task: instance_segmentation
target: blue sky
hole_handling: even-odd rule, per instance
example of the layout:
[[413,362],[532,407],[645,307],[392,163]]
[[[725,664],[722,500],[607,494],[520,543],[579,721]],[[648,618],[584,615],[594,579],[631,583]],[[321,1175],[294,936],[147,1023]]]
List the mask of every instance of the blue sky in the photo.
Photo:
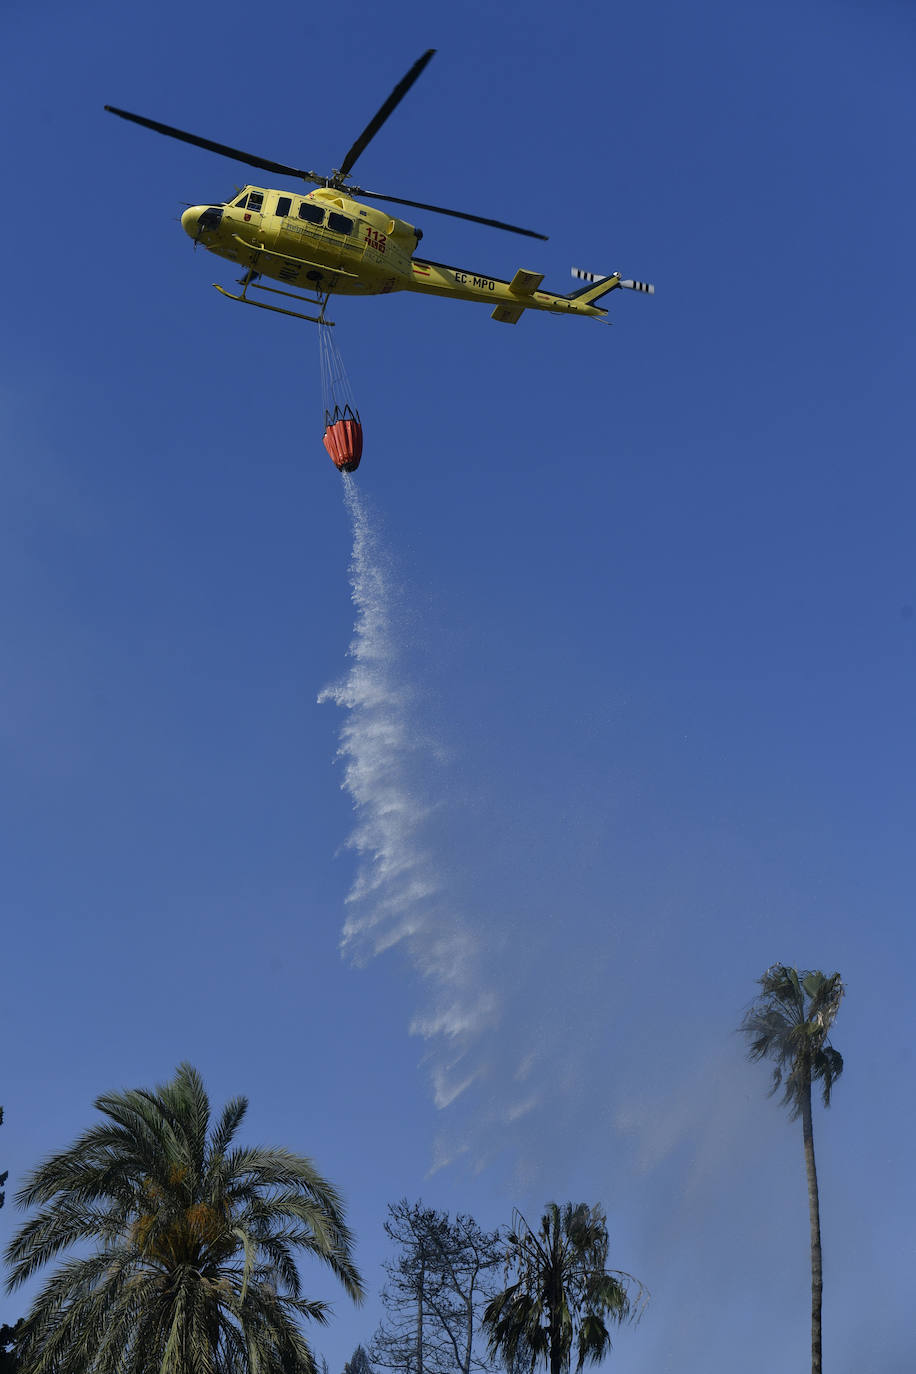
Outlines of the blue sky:
[[[407,1194],[494,1226],[553,1197],[603,1202],[616,1263],[642,1277],[654,1296],[641,1326],[623,1333],[609,1366],[637,1374],[725,1374],[804,1366],[807,1348],[807,1217],[800,1141],[733,1033],[760,974],[774,960],[841,971],[849,987],[834,1037],[847,1069],[818,1131],[826,1271],[824,1352],[834,1374],[897,1374],[911,1365],[913,1010],[916,637],[912,238],[915,14],[905,3],[514,5],[275,7],[12,3],[3,12],[8,201],[0,389],[4,1045],[2,1163],[16,1177],[88,1124],[97,1092],[164,1080],[185,1057],[200,1067],[215,1098],[250,1095],[249,1136],[309,1152],[346,1195],[371,1300],[315,1337],[334,1373],[377,1323],[385,1204]],[[565,291],[571,264],[655,281],[656,297],[612,296],[613,330],[540,316],[497,327],[480,306],[411,297],[339,302],[333,315],[366,430],[357,484],[366,561],[351,600],[351,520],[322,446],[317,339],[300,323],[236,310],[209,287],[232,274],[191,246],[177,221],[183,203],[222,199],[249,176],[231,163],[104,116],[111,103],[292,164],[331,169],[410,62],[431,45],[439,55],[358,165],[362,185],[541,228],[548,244],[420,215],[428,256],[503,275],[529,267]],[[360,835],[393,863],[377,890],[347,900],[378,873]]]

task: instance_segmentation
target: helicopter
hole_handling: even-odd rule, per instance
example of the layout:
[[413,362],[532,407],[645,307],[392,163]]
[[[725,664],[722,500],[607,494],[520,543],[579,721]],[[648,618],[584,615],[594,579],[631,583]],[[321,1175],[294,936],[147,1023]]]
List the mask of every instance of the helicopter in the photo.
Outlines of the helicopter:
[[[184,229],[197,245],[243,268],[238,295],[212,283],[227,298],[320,325],[334,324],[324,316],[330,295],[381,295],[404,290],[490,304],[495,321],[516,324],[526,309],[604,319],[608,312],[596,303],[614,289],[627,288],[651,294],[655,288],[649,283],[572,269],[573,276],[587,284],[567,296],[540,290],[544,274],[521,269],[509,281],[416,256],[422,230],[363,201],[380,201],[462,219],[544,241],[547,236],[500,220],[366,190],[349,182],[352,167],[427,66],[437,50],[429,49],[418,59],[392,91],[348,151],[339,167],[326,176],[262,158],[110,105],[103,107],[110,113],[154,131],[270,173],[317,185],[307,194],[247,184],[225,203],[190,205],[180,217]],[[248,287],[320,308],[317,316],[248,297]],[[264,276],[282,285],[266,285]]]

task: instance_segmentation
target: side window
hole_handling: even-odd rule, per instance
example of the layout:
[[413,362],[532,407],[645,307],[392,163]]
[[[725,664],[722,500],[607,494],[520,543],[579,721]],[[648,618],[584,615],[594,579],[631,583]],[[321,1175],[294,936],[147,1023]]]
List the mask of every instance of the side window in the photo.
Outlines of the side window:
[[349,218],[335,212],[329,212],[328,219],[328,227],[337,233],[349,235],[353,230],[353,221]]
[[324,210],[312,202],[304,201],[300,203],[298,211],[298,217],[303,220],[313,224],[323,224],[325,214]]
[[290,197],[279,196],[276,209],[276,216],[287,217],[290,213],[292,201]]
[[249,211],[260,212],[263,205],[263,193],[259,191],[253,191],[249,193],[247,208]]

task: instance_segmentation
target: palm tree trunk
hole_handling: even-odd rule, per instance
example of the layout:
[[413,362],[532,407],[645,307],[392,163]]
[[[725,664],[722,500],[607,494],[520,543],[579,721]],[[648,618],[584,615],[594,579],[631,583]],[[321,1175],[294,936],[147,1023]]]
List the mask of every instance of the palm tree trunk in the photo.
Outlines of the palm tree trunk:
[[811,1267],[811,1362],[812,1374],[822,1374],[822,1258],[819,1211],[819,1197],[814,1147],[810,1079],[804,1086],[802,1105],[803,1134],[809,1205]]
[[563,1296],[561,1254],[559,1231],[559,1222],[556,1220],[551,1248],[551,1270],[547,1287],[548,1327],[550,1374],[562,1374],[565,1352],[563,1348],[562,1329],[562,1308]]

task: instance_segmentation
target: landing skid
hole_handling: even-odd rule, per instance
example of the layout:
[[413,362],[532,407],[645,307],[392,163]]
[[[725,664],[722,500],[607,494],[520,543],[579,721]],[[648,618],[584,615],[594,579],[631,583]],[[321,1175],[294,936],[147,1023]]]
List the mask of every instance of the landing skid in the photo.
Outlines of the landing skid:
[[[214,287],[227,298],[258,308],[298,318],[308,322],[331,327],[335,323],[324,318],[329,296],[312,298],[276,288],[265,286],[254,280],[259,274],[250,268],[240,280],[242,290],[240,294],[230,293],[217,283],[213,283]],[[249,299],[246,293],[250,284],[256,289],[290,298],[297,301],[320,306],[320,315],[313,316]]]

